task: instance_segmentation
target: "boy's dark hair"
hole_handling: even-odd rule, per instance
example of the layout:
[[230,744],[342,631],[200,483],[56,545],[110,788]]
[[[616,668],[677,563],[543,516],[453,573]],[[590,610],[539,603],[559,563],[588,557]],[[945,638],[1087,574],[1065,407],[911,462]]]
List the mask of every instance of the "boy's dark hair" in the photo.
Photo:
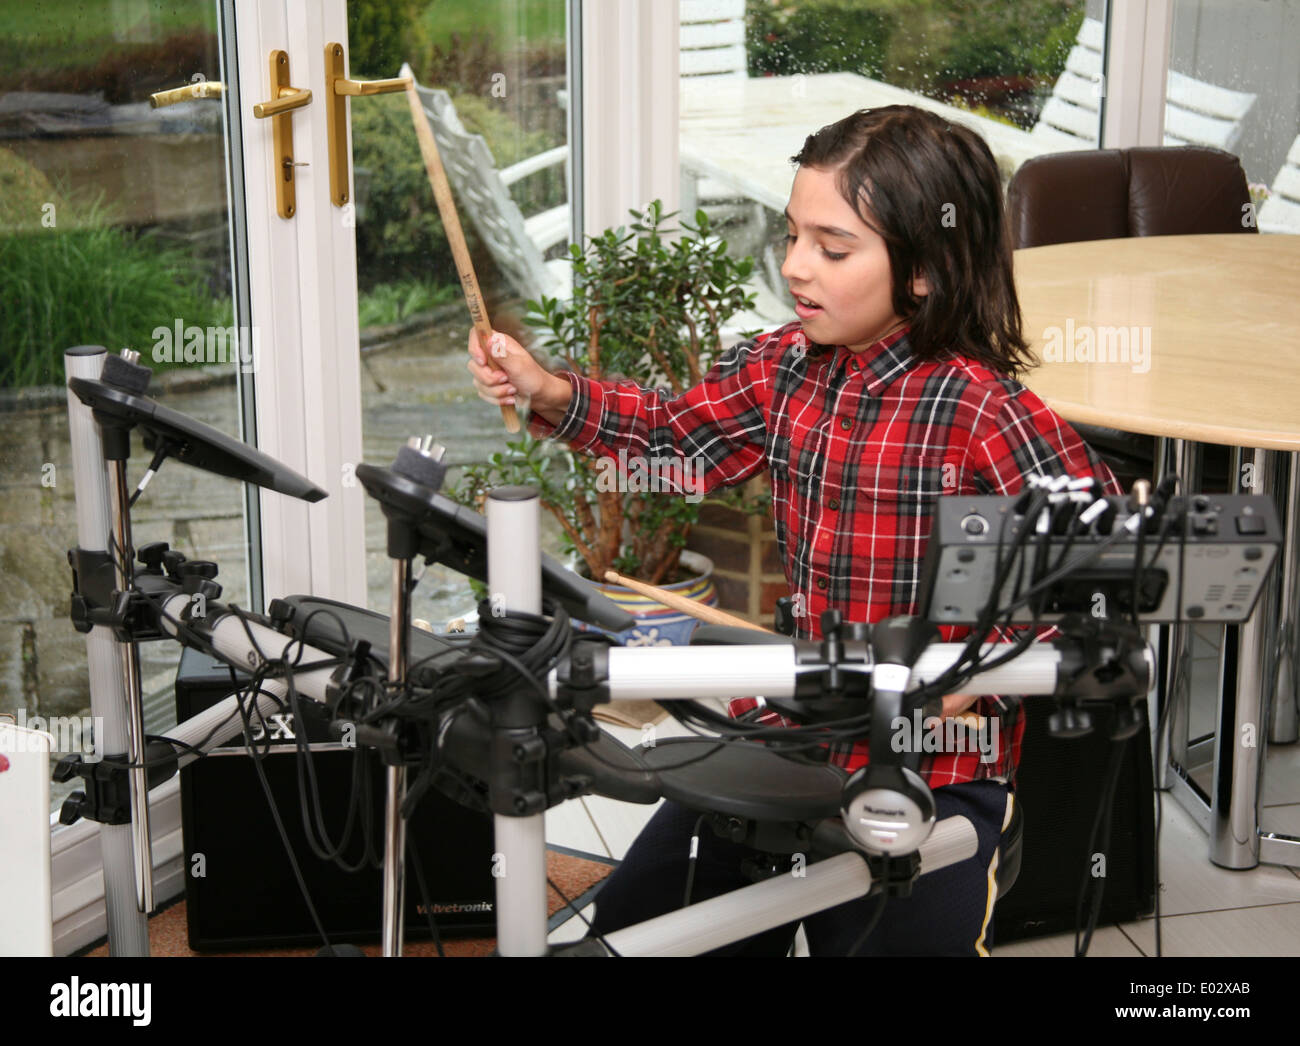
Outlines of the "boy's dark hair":
[[[935,360],[953,352],[1012,377],[1036,365],[1022,336],[1022,318],[1013,280],[1010,236],[1003,205],[1000,174],[988,146],[977,133],[917,107],[894,105],[857,112],[810,135],[792,162],[824,170],[839,170],[839,190],[862,220],[885,240],[891,265],[894,312],[910,322],[909,342],[918,359]],[[920,274],[928,281],[928,297],[911,294],[911,276]]]

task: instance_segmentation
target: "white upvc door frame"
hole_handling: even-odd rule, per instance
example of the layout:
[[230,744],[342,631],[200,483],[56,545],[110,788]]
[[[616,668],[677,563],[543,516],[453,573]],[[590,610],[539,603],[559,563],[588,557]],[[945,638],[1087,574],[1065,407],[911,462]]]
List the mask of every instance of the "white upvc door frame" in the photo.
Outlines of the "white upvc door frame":
[[[351,474],[362,458],[362,434],[355,233],[352,208],[335,208],[330,199],[326,111],[324,93],[324,47],[331,42],[347,43],[346,0],[234,0],[238,39],[252,315],[262,334],[255,395],[259,449],[326,489],[329,496],[314,506],[265,491],[261,495],[264,590],[268,599],[291,594],[311,594],[366,606],[364,493]],[[288,51],[291,85],[314,92],[310,104],[292,114],[296,169],[297,215],[287,220],[276,215],[271,121],[252,118],[252,103],[270,98],[268,57],[274,48]]]
[[629,210],[643,211],[652,200],[659,199],[668,213],[678,209],[680,193],[679,152],[679,8],[676,0],[586,0],[581,5],[582,133],[581,137],[583,230],[590,236],[629,222]]
[[[246,419],[245,433],[255,433],[258,448],[311,479],[330,495],[315,505],[260,491],[262,588],[267,600],[290,594],[314,594],[366,606],[364,492],[352,477],[362,451],[355,236],[352,210],[335,208],[330,201],[324,90],[324,49],[327,42],[347,43],[346,0],[222,0],[223,48],[235,48],[240,111],[227,121],[228,133],[239,136],[244,170],[232,173],[230,210],[236,258],[247,256],[248,315],[254,332],[253,419]],[[51,864],[55,954],[66,954],[84,948],[107,932],[97,824],[85,821],[63,827],[51,816]],[[289,52],[292,86],[313,91],[312,102],[292,115],[296,169],[297,215],[283,220],[276,212],[271,121],[254,119],[251,106],[270,97],[269,53],[276,48]],[[173,778],[150,793],[156,904],[164,904],[184,890],[179,779]]]
[[1169,56],[1172,36],[1173,0],[1107,0],[1106,59],[1103,106],[1102,148],[1113,149],[1163,145],[1163,140]]

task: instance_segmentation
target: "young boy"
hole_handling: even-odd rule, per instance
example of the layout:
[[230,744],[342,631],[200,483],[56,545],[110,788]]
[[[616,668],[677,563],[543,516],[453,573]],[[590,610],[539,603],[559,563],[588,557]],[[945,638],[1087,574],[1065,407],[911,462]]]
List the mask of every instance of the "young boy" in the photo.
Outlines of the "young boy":
[[[805,612],[797,618],[798,636],[818,640],[821,611],[838,607],[847,621],[873,621],[917,611],[921,565],[939,496],[1018,493],[1029,475],[1093,476],[1107,492],[1119,492],[1112,474],[1072,429],[1014,378],[1032,362],[1021,329],[996,163],[980,137],[923,109],[895,106],[858,112],[809,136],[801,153],[788,207],[785,277],[800,320],[729,349],[698,385],[673,399],[630,382],[593,382],[572,373],[548,374],[513,339],[497,338],[493,350],[506,373],[492,371],[472,334],[469,366],[481,396],[493,403],[531,400],[530,431],[594,455],[676,456],[703,460],[704,491],[741,482],[767,467],[772,479],[774,525],[792,595]],[[934,791],[939,818],[964,813],[977,828],[977,856],[917,880],[910,899],[890,903],[864,944],[854,950],[877,902],[863,898],[804,920],[812,954],[988,954],[998,837],[1010,819],[1014,771],[1024,726],[1017,699],[948,696],[945,716],[970,707],[999,725],[995,751],[944,751],[924,756],[920,773]],[[666,801],[598,896],[595,929],[602,934],[681,906],[689,842],[698,814]],[[746,851],[706,832],[701,839],[693,901],[747,885],[740,866]],[[786,954],[795,928],[794,923],[725,949],[728,954]],[[867,741],[831,746],[830,761],[851,771],[867,763]],[[733,715],[754,708],[751,701],[733,703]]]

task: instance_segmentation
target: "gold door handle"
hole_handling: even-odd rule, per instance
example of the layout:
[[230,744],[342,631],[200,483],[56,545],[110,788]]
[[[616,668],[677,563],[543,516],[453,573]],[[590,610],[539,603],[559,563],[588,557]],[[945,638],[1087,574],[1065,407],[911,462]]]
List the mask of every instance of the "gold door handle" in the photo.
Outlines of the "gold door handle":
[[288,52],[273,49],[269,56],[271,100],[253,105],[253,115],[257,118],[271,118],[274,144],[273,175],[276,187],[277,211],[282,218],[291,219],[296,211],[295,169],[299,165],[294,163],[292,127],[292,112],[309,104],[312,96],[311,91],[290,86]]
[[312,92],[308,89],[298,89],[290,87],[280,88],[280,96],[276,99],[254,105],[253,111],[256,118],[265,118],[278,116],[309,104]]
[[403,91],[410,81],[405,77],[369,81],[358,81],[347,78],[344,49],[340,43],[329,43],[325,49],[327,123],[329,144],[331,199],[335,206],[345,206],[349,200],[349,171],[350,157],[347,146],[348,98]]
[[334,94],[341,96],[365,96],[399,91],[405,89],[407,78],[402,77],[371,81],[356,81],[342,77],[333,78]]
[[193,100],[210,99],[222,99],[226,87],[222,82],[204,80],[176,88],[150,94],[150,108],[159,108]]

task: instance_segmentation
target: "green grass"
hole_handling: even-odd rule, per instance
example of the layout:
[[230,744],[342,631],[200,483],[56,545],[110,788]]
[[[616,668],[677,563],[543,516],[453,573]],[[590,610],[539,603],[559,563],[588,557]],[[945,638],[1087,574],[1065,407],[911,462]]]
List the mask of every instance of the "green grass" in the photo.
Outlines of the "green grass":
[[[217,32],[215,4],[210,0],[143,0],[139,3],[115,5],[106,0],[5,0],[0,3],[0,69],[34,65],[49,69],[70,69],[90,66],[132,44],[161,42],[174,33]],[[506,51],[521,46],[563,43],[565,32],[565,0],[426,0],[418,20],[429,41],[447,50],[454,34],[464,37],[489,32]]]
[[100,344],[114,352],[126,347],[136,349],[152,367],[153,329],[171,326],[179,318],[187,325],[227,327],[234,323],[230,300],[213,298],[190,256],[179,248],[162,246],[147,235],[138,236],[111,224],[98,204],[83,208],[75,228],[47,229],[0,237],[0,355],[0,388],[60,383],[62,376],[62,352],[78,344]]
[[518,44],[528,45],[563,42],[565,33],[565,0],[430,0],[421,19],[433,44],[445,47],[450,44],[453,33],[462,37],[487,31],[497,37],[503,47],[511,49]]
[[209,0],[149,0],[139,3],[115,5],[105,0],[8,0],[0,5],[0,55],[8,55],[8,64],[20,56],[38,57],[43,68],[71,68],[88,66],[132,43],[158,43],[176,32],[216,32],[216,6]]
[[377,285],[360,295],[358,307],[359,325],[362,329],[396,323],[456,299],[460,289],[454,285],[431,286],[413,279]]

